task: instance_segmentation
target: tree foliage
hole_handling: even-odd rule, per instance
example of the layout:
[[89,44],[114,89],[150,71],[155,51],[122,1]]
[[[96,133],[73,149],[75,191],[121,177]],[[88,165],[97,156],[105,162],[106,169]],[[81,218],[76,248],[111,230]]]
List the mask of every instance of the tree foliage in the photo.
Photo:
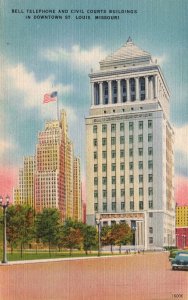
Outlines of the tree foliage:
[[113,252],[113,245],[117,245],[119,246],[119,250],[121,253],[121,246],[127,244],[131,242],[132,238],[132,234],[130,226],[126,223],[122,223],[118,224],[115,224],[111,226],[106,226],[102,227],[101,232],[101,239],[102,245],[110,245],[111,247],[111,252]]
[[56,245],[58,243],[60,224],[61,224],[60,211],[54,208],[44,208],[42,212],[37,214],[36,217],[36,238],[41,240],[44,244],[48,244],[49,249],[49,253],[51,253],[51,247],[52,245]]
[[64,224],[62,228],[62,245],[70,250],[70,255],[72,254],[72,250],[75,248],[81,248],[83,240],[83,233],[82,235],[83,224],[80,222],[74,221],[71,219],[67,219]]
[[83,246],[84,250],[88,255],[88,251],[92,249],[94,247],[96,247],[97,243],[97,231],[95,227],[94,226],[90,226],[86,224],[84,224],[83,229]]
[[20,244],[21,254],[22,257],[22,252],[24,244],[27,243],[32,240],[34,233],[34,213],[33,209],[29,206],[25,205],[12,205],[8,207],[7,212],[7,240],[10,245],[11,249],[11,253],[12,252],[14,247],[18,244]]

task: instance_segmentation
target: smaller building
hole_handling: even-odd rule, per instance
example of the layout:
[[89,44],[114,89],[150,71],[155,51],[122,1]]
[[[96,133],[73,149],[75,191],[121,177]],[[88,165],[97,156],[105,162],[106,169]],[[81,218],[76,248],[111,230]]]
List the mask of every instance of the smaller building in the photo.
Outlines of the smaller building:
[[188,248],[188,205],[186,206],[177,206],[176,209],[176,246],[181,249]]

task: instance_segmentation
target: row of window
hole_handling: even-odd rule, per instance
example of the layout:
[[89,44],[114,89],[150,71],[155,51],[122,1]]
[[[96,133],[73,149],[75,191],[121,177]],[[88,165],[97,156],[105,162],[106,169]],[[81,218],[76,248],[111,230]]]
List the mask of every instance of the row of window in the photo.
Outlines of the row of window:
[[[153,147],[148,147],[148,153],[149,157],[151,155],[153,155]],[[134,151],[133,148],[130,148],[129,151],[129,157],[133,157],[133,155]],[[141,156],[143,155],[143,148],[138,148],[138,155]],[[120,157],[124,157],[125,155],[125,151],[126,150],[122,149],[120,151]],[[107,158],[107,151],[102,151],[102,158]],[[94,159],[97,159],[98,157],[98,152],[96,151],[94,151],[93,155]],[[114,155],[114,151],[116,150],[112,150],[111,153],[111,157],[113,153],[113,157]],[[116,153],[115,154],[116,156]]]
[[[143,129],[144,123],[143,121],[139,121],[138,123],[138,127],[139,129]],[[119,125],[120,131],[124,131],[125,127],[125,123],[120,123]],[[134,128],[134,122],[129,122],[129,130],[133,130]],[[115,132],[116,130],[116,124],[111,124],[111,132]],[[107,124],[103,124],[102,127],[102,132],[107,132]],[[153,124],[152,125],[152,120],[148,120],[148,128],[152,128]],[[97,125],[94,125],[93,128],[93,133],[97,133]]]
[[[112,211],[116,211],[116,202],[111,202],[111,209]],[[134,203],[135,202],[131,201],[130,200],[129,205],[130,210],[134,210]],[[144,209],[144,205],[143,201],[139,201],[139,209],[142,210]],[[102,206],[103,212],[105,212],[107,211],[107,203],[105,202],[103,202],[103,208]],[[153,207],[153,201],[151,200],[152,201],[148,201],[148,206],[151,210]],[[98,210],[98,203],[94,203],[94,209],[96,213]],[[125,202],[121,202],[121,210],[125,210]],[[151,231],[150,233],[152,233]]]
[[[124,136],[120,136],[119,140],[120,144],[124,144],[125,142],[125,138]],[[129,144],[132,144],[134,141],[134,137],[133,135],[129,135]],[[150,132],[148,135],[148,142],[152,142],[153,140],[153,136]],[[111,137],[111,145],[115,145],[116,143],[116,137]],[[107,144],[107,138],[102,138],[102,146],[106,146]],[[143,135],[138,135],[138,142],[141,143],[143,142]],[[98,145],[98,141],[95,137],[95,139],[93,139],[93,146],[97,146]]]
[[[148,174],[148,182],[153,182],[153,174]],[[112,184],[116,184],[116,176],[111,176],[111,182]],[[130,183],[134,183],[134,176],[132,175],[129,176],[129,181]],[[139,175],[138,177],[139,183],[142,183],[143,181],[143,175]],[[98,185],[98,177],[94,177],[94,184],[95,186]],[[102,183],[105,184],[104,182],[107,182],[107,177],[102,177]],[[122,180],[124,183],[124,176],[120,176],[120,181]],[[112,170],[114,170],[113,168]]]
[[[153,195],[153,187],[148,187],[148,195],[151,196]],[[139,188],[139,196],[143,196],[144,193],[144,189],[143,188]],[[111,195],[112,197],[116,197],[116,189],[112,189],[111,191]],[[129,191],[130,196],[134,196],[134,188],[130,188]],[[94,198],[98,198],[98,192],[96,189],[94,192]],[[107,195],[107,191],[105,190],[103,190],[103,197],[105,197],[106,199]],[[125,194],[125,190],[123,189],[121,189],[121,196],[124,196]]]
[[[150,160],[148,162],[148,169],[152,169],[153,167],[153,162],[154,161]],[[139,169],[143,169],[143,161],[139,161],[138,163],[138,167]],[[133,162],[129,162],[129,170],[133,170],[134,166],[134,163]],[[102,164],[102,171],[105,172],[107,171],[107,164]],[[125,170],[125,165],[124,163],[120,163],[120,170]],[[116,166],[115,162],[114,164],[111,164],[111,170],[114,171],[115,171],[116,167]],[[98,170],[98,164],[94,164],[94,172],[97,172]]]

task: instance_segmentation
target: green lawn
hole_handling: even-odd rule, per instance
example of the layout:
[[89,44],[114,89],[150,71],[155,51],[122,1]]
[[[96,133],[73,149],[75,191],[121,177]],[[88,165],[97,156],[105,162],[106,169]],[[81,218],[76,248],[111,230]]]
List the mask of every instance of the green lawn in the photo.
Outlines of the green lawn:
[[[23,253],[22,258],[21,257],[20,252],[16,251],[13,254],[9,253],[7,253],[7,260],[9,261],[26,260],[45,259],[61,258],[80,257],[92,257],[97,256],[98,253],[96,252],[88,253],[88,255],[85,254],[85,252],[78,251],[74,251],[70,257],[69,252],[70,251],[56,252],[51,252],[51,256],[48,251],[41,251],[37,253],[28,251]],[[102,253],[101,256],[104,255],[110,255],[110,253]],[[0,252],[0,261],[2,258],[2,252]],[[116,255],[118,254],[113,254]]]

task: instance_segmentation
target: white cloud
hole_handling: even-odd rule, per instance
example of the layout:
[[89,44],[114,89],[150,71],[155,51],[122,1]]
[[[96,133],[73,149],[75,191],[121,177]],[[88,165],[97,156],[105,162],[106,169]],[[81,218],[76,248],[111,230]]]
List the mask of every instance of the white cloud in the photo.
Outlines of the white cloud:
[[166,54],[161,54],[163,55],[155,56],[151,57],[153,58],[153,61],[158,61],[156,62],[160,65],[164,65],[164,62],[165,64],[168,60],[168,58]]
[[180,127],[176,127],[174,128],[175,132],[175,150],[183,153],[187,155],[188,155],[188,125],[187,125]]
[[35,107],[39,105],[42,101],[45,93],[50,92],[53,90],[55,90],[62,94],[64,93],[68,93],[72,90],[72,86],[70,85],[54,84],[54,77],[52,76],[49,77],[43,81],[37,81],[33,72],[28,72],[25,67],[21,64],[19,64],[14,67],[9,67],[8,70],[8,75],[11,79],[13,83],[14,88],[21,92],[23,94],[24,98],[24,102],[26,106]]
[[[12,65],[4,62],[3,73],[4,71],[3,82],[1,79],[1,92],[0,90],[1,99],[10,99],[10,101],[14,101],[14,105],[20,105],[28,109],[35,108],[45,117],[55,117],[56,109],[56,103],[43,104],[43,100],[44,94],[49,93],[53,91],[58,91],[58,95],[62,96],[70,93],[73,89],[73,85],[57,84],[54,83],[54,76],[50,76],[43,81],[38,80],[33,72],[28,71],[23,64]],[[71,114],[70,118],[73,122],[75,120],[76,116],[74,109],[68,106],[64,106],[64,109]]]
[[72,63],[74,67],[84,68],[89,66],[90,67],[94,67],[93,68],[98,66],[98,62],[102,59],[103,59],[107,56],[107,52],[99,46],[94,47],[89,49],[81,49],[79,45],[73,45],[70,49],[60,48],[48,49],[42,52],[42,55],[48,60],[52,62],[56,62],[67,61]]
[[18,145],[14,142],[16,141],[1,138],[0,141],[0,162],[2,166],[6,161],[7,156],[8,157],[10,152],[14,150],[18,150]]

